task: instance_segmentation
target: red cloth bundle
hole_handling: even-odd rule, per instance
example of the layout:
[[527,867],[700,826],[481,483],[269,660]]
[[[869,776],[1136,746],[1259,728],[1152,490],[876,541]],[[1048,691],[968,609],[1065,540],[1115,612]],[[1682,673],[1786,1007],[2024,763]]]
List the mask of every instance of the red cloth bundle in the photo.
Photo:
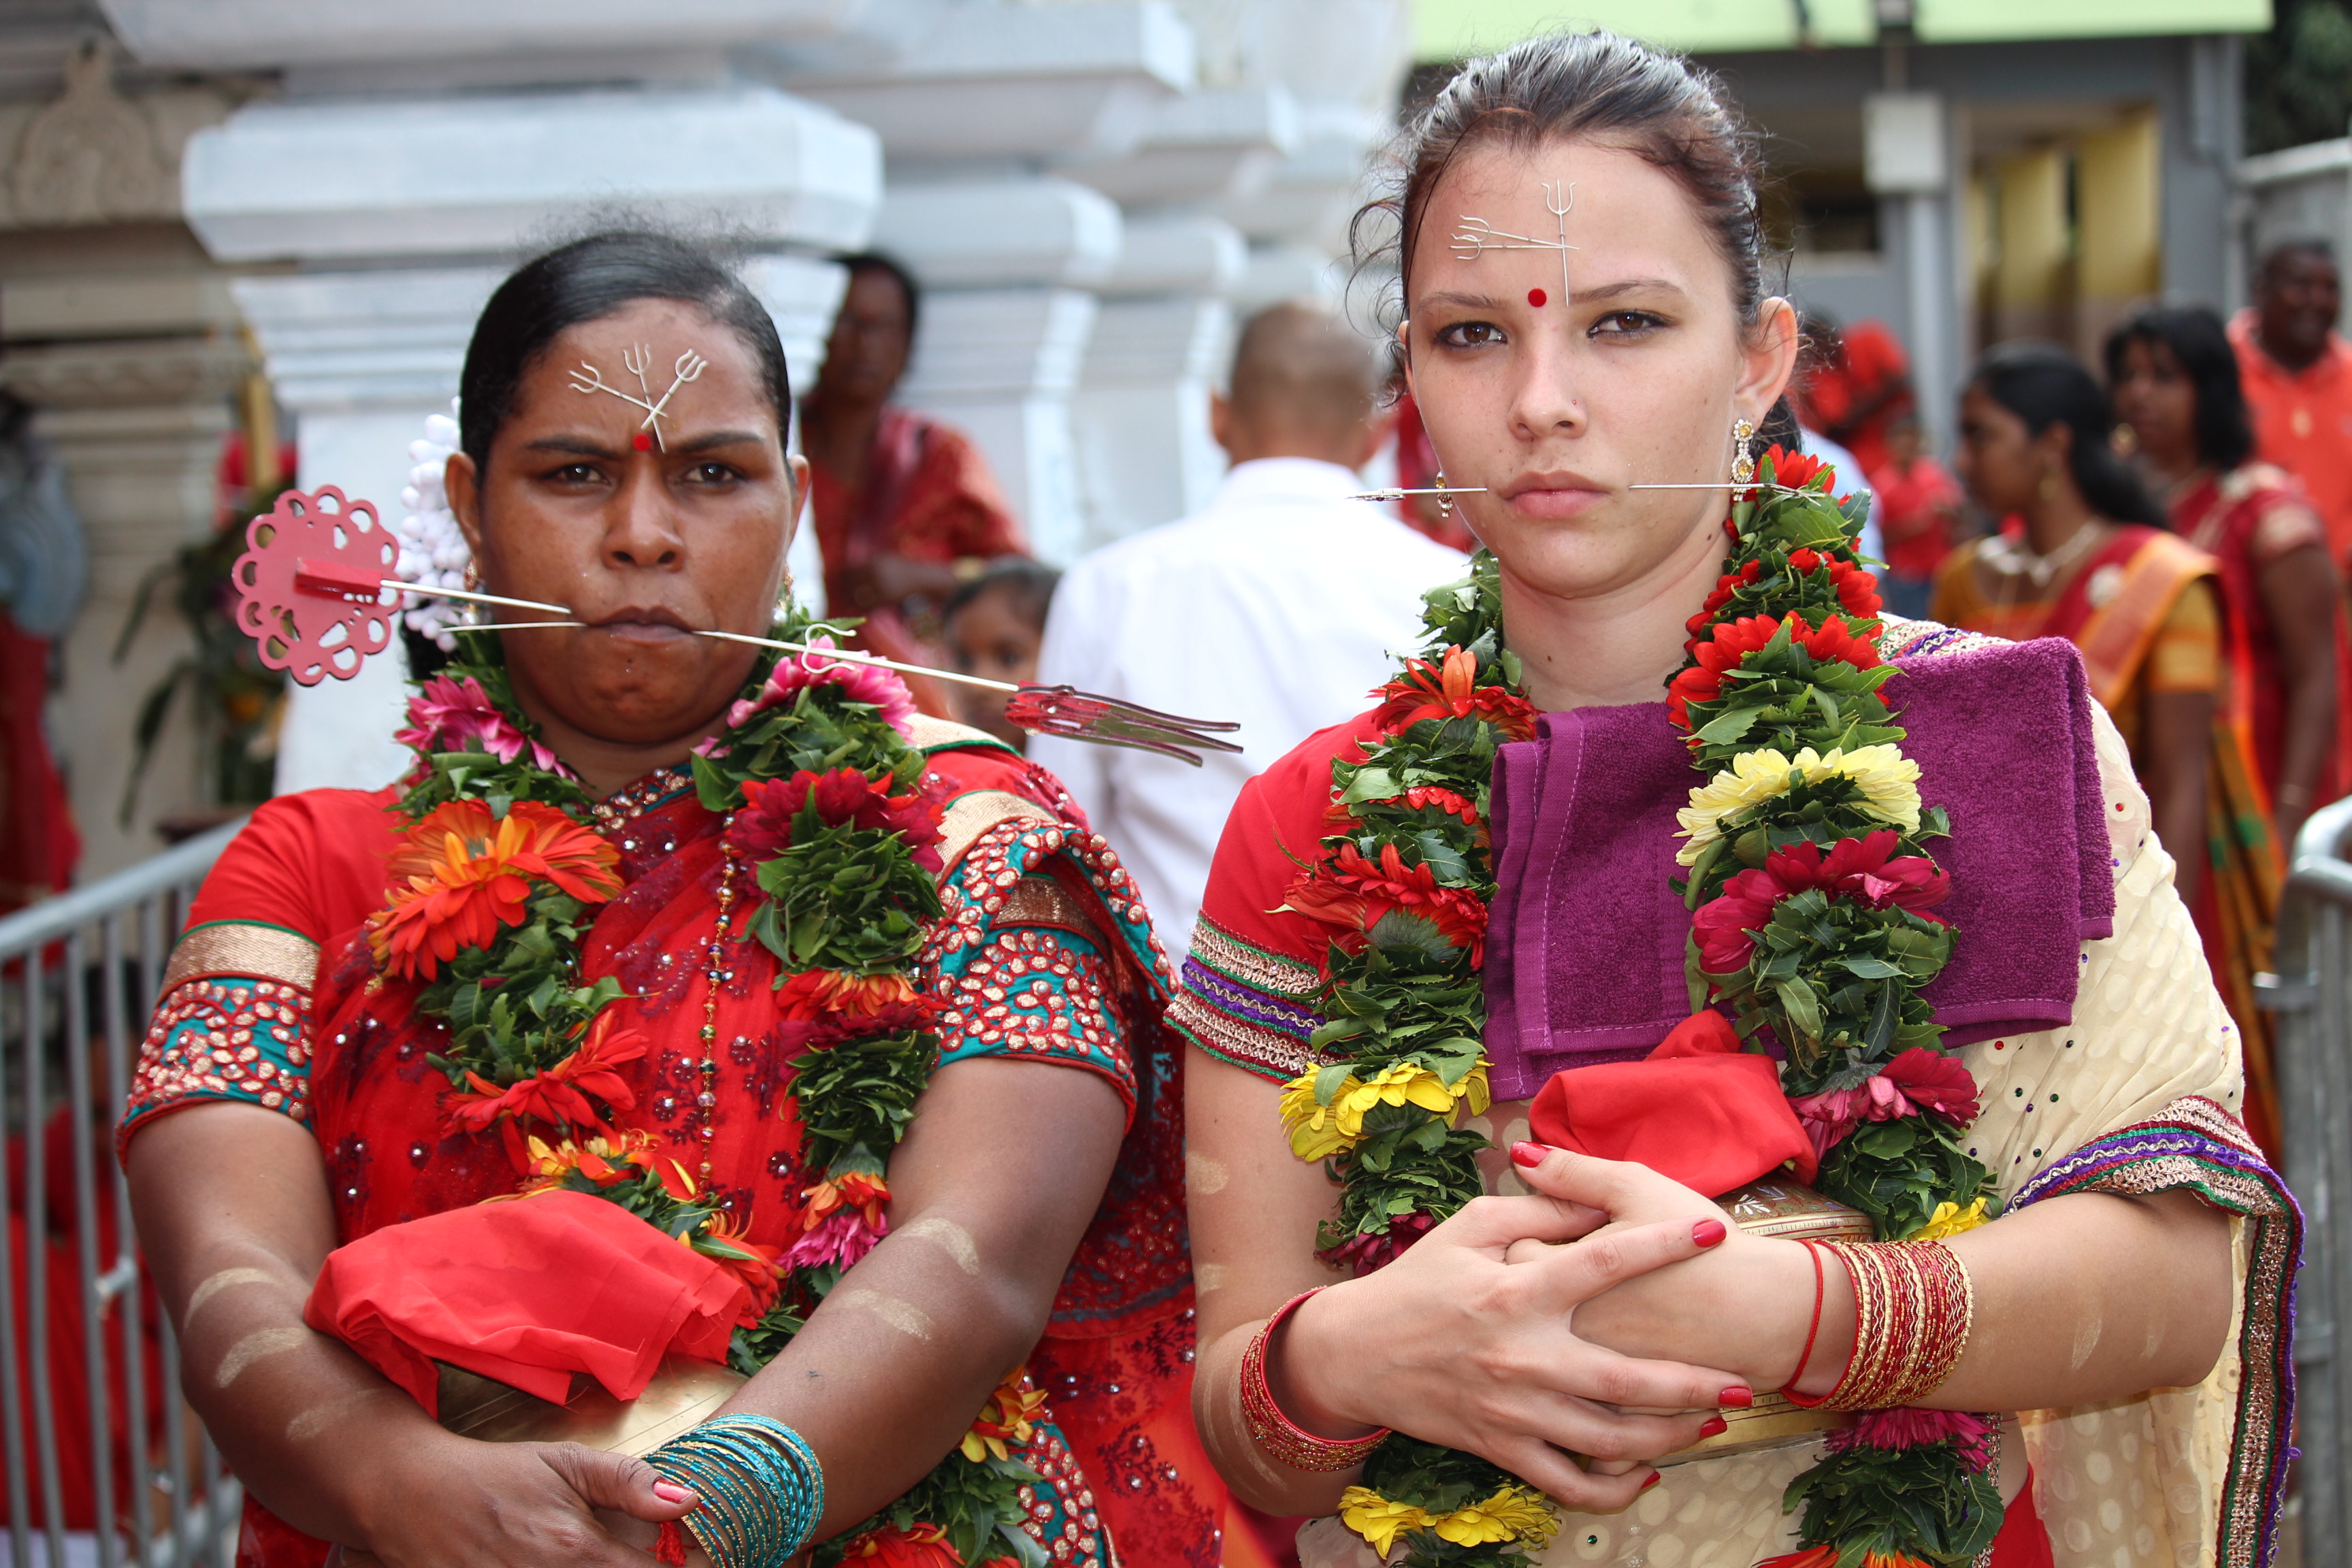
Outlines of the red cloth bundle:
[[1555,1073],[1536,1096],[1528,1112],[1531,1133],[1545,1143],[1600,1158],[1639,1163],[1709,1197],[1730,1192],[1793,1161],[1800,1183],[1812,1180],[1818,1163],[1810,1141],[1780,1088],[1775,1063],[1768,1057],[1744,1053],[1729,1022],[1709,1009],[1685,1020],[1643,1061],[1592,1065]]
[[641,1394],[667,1353],[723,1363],[733,1325],[748,1303],[748,1289],[736,1276],[614,1204],[580,1193],[555,1190],[521,1200],[488,1202],[379,1229],[331,1253],[305,1308],[306,1324],[337,1337],[437,1416],[437,1359],[557,1404],[567,1399],[574,1373],[592,1375],[617,1400]]

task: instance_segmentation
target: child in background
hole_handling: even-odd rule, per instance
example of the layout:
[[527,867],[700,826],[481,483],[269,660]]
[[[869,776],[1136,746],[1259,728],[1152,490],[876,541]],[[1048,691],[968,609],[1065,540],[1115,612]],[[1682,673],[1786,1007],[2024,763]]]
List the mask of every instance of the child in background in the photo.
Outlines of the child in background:
[[[1017,685],[1034,680],[1048,608],[1061,574],[1055,569],[1024,557],[1007,557],[992,563],[979,575],[957,589],[945,605],[942,620],[945,642],[953,663],[963,673]],[[958,720],[999,738],[1018,750],[1024,750],[1028,734],[1004,719],[1006,696],[959,684],[949,687]]]
[[1887,566],[1879,585],[1887,610],[1910,618],[1925,617],[1936,569],[1955,546],[1962,494],[1955,479],[1942,465],[1923,451],[1923,432],[1916,418],[1906,416],[1889,424],[1885,435],[1886,463],[1871,477],[1877,497]]

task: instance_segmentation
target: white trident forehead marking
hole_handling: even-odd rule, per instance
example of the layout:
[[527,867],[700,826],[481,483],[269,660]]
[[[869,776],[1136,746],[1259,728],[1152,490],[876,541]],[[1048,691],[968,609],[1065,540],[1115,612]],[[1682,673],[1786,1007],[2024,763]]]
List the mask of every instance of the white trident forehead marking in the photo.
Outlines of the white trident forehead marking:
[[1460,219],[1462,229],[1453,237],[1452,247],[1458,259],[1474,260],[1486,249],[1548,249],[1559,251],[1562,270],[1562,301],[1565,306],[1570,293],[1568,253],[1578,247],[1568,243],[1565,221],[1573,205],[1574,183],[1548,181],[1542,183],[1547,209],[1556,217],[1558,238],[1548,240],[1496,230],[1484,218],[1465,216]]
[[[598,368],[584,360],[572,374],[572,389],[583,394],[606,393],[646,412],[638,426],[640,433],[650,431],[652,443],[667,450],[662,422],[668,404],[679,387],[700,377],[709,363],[691,348],[679,355],[673,367],[673,381],[657,400],[651,392],[648,375],[652,362],[650,345],[639,345],[623,353],[624,367],[638,381],[643,395],[634,395],[604,381]],[[641,450],[647,443],[641,433],[638,445]]]

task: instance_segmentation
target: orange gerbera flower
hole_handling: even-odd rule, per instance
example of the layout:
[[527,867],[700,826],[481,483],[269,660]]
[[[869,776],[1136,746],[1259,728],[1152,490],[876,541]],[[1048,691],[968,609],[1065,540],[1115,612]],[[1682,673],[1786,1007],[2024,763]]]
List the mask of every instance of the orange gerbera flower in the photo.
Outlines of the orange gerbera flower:
[[850,1170],[838,1177],[824,1178],[802,1192],[804,1202],[803,1229],[813,1230],[832,1215],[846,1210],[858,1211],[877,1232],[884,1228],[886,1208],[891,1194],[882,1173]]
[[527,1194],[561,1185],[571,1173],[577,1171],[599,1186],[604,1186],[652,1166],[656,1157],[653,1135],[641,1129],[626,1129],[613,1136],[599,1134],[581,1142],[566,1139],[552,1146],[533,1134],[525,1141],[530,1162],[530,1176],[522,1191]]
[[941,1527],[919,1523],[908,1531],[890,1524],[864,1533],[846,1544],[842,1554],[846,1559],[866,1561],[874,1568],[961,1568],[961,1559],[950,1544]]
[[860,975],[839,971],[810,970],[790,976],[775,994],[781,1017],[793,1022],[813,1022],[837,1015],[852,1017],[889,1016],[924,1000],[906,976],[899,973]]
[[450,1131],[475,1133],[502,1123],[509,1149],[520,1171],[530,1169],[530,1158],[521,1137],[520,1124],[533,1119],[559,1125],[593,1127],[607,1137],[615,1136],[602,1121],[588,1097],[593,1094],[615,1110],[635,1106],[634,1089],[614,1068],[647,1055],[646,1037],[634,1030],[613,1032],[614,1014],[608,1011],[599,1016],[581,1046],[551,1067],[504,1089],[469,1070],[466,1074],[469,1090],[453,1092],[444,1102],[445,1121]]
[[1500,686],[1476,687],[1476,656],[1459,647],[1447,648],[1441,668],[1423,659],[1407,658],[1407,671],[1372,693],[1385,700],[1373,718],[1384,733],[1398,734],[1424,719],[1442,720],[1475,716],[1501,727],[1513,740],[1528,740],[1534,735],[1537,714],[1531,704]]
[[992,1456],[999,1459],[1010,1458],[1009,1449],[1025,1445],[1034,1435],[1036,1424],[1046,1419],[1045,1394],[1032,1385],[1024,1365],[1011,1373],[990,1396],[972,1426],[961,1442],[961,1452],[975,1464]]
[[743,1281],[750,1292],[749,1305],[738,1321],[744,1327],[755,1326],[773,1305],[779,1291],[780,1248],[748,1239],[747,1222],[740,1222],[723,1211],[714,1210],[702,1226],[703,1237],[741,1256],[713,1257],[711,1260],[729,1269]]
[[456,801],[438,807],[414,826],[389,860],[389,906],[368,920],[369,942],[380,970],[397,978],[431,978],[462,949],[486,947],[500,927],[522,924],[526,901],[546,882],[587,903],[601,903],[620,891],[616,852],[597,835],[541,802],[516,802],[500,819],[479,801]]

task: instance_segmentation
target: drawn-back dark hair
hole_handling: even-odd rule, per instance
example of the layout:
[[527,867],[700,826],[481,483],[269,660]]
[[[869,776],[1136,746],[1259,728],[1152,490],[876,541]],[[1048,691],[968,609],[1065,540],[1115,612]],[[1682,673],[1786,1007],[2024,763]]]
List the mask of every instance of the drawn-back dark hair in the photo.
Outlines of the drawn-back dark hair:
[[2204,306],[2151,306],[2136,312],[2112,333],[2105,345],[2105,363],[2110,386],[2121,382],[2126,350],[2134,342],[2168,351],[2191,384],[2196,402],[2192,430],[2200,459],[2223,472],[2238,468],[2252,455],[2255,443],[2236,357],[2221,316]]
[[612,230],[574,240],[528,261],[499,286],[477,322],[460,378],[460,447],[483,469],[498,431],[511,415],[517,385],[559,334],[576,325],[607,317],[643,299],[672,300],[698,305],[719,327],[734,333],[751,352],[761,384],[775,409],[780,441],[791,426],[792,396],[785,357],[772,317],[734,272],[709,249],[673,236],[645,230]]
[[2138,479],[2116,453],[2110,442],[2116,422],[2108,398],[2088,370],[2070,353],[2052,343],[2022,342],[1997,346],[1987,353],[1969,383],[2021,420],[2033,439],[2062,423],[2070,430],[2069,471],[2089,507],[2100,516],[2114,521],[2168,528],[2168,520]]
[[[1467,151],[1489,144],[1519,151],[1570,137],[1627,150],[1667,174],[1682,186],[1727,267],[1736,314],[1743,325],[1755,326],[1765,294],[1765,242],[1757,204],[1761,162],[1757,140],[1714,75],[1680,58],[1606,31],[1545,35],[1466,64],[1402,133],[1396,147],[1391,188],[1358,212],[1352,232],[1360,265],[1393,254],[1402,305],[1429,202],[1454,162]],[[1764,433],[1788,442],[1794,435],[1794,419],[1777,405]]]

